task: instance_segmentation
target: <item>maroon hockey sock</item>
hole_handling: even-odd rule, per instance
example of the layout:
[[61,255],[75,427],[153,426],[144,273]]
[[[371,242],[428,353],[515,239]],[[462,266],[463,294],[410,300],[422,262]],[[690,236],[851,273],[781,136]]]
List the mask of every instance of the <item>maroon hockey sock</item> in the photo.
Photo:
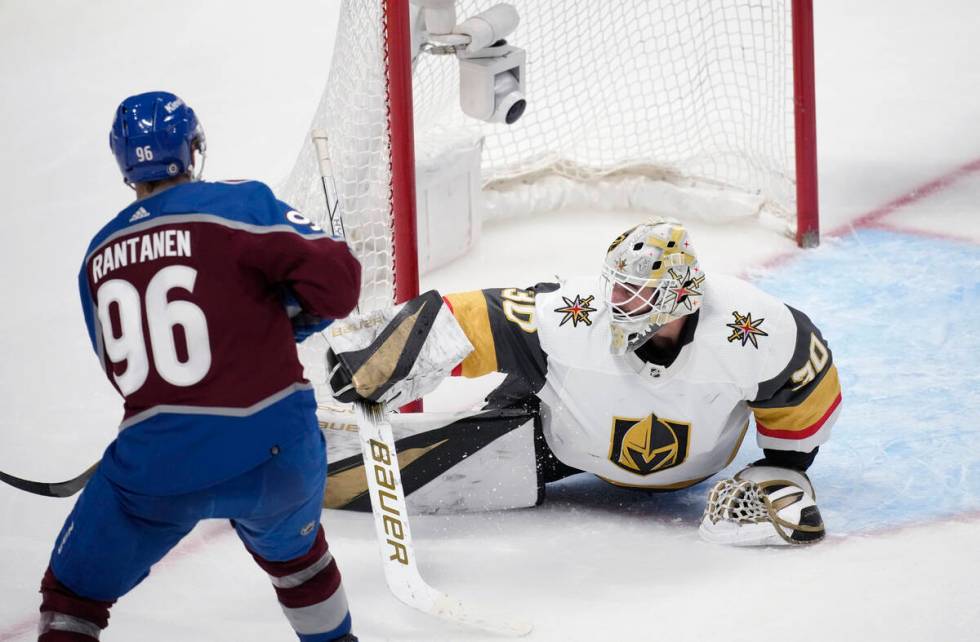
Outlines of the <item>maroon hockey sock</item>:
[[91,642],[99,639],[99,633],[108,626],[109,610],[113,603],[89,599],[76,594],[60,582],[54,575],[50,567],[47,567],[41,585],[42,603],[40,608],[41,619],[38,642]]
[[252,552],[253,557],[260,567],[268,573],[284,612],[297,633],[309,635],[329,632],[333,638],[349,632],[349,613],[338,567],[328,550],[326,539],[321,525],[318,530],[315,541],[309,552],[292,560],[281,562],[269,561]]

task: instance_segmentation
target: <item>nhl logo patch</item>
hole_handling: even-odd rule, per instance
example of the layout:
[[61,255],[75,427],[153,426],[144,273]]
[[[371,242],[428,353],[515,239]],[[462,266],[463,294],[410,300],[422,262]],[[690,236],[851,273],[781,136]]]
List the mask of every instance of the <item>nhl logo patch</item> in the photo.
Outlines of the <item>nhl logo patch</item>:
[[573,300],[562,296],[566,306],[557,308],[553,311],[564,314],[564,316],[558,326],[564,326],[568,321],[572,321],[573,327],[577,327],[580,322],[587,326],[592,324],[589,314],[598,310],[590,306],[595,297],[591,295],[583,299],[580,295],[576,294]]
[[677,466],[684,462],[688,455],[691,427],[689,423],[680,422],[659,418],[652,414],[642,418],[632,418],[614,417],[613,421],[609,459],[620,468],[639,475],[647,475]]
[[733,311],[732,314],[735,320],[733,323],[726,324],[727,327],[732,328],[733,332],[727,338],[728,342],[740,341],[744,348],[750,341],[754,348],[758,349],[758,337],[768,336],[768,333],[759,328],[765,320],[764,318],[753,320],[750,312],[743,316],[737,311]]

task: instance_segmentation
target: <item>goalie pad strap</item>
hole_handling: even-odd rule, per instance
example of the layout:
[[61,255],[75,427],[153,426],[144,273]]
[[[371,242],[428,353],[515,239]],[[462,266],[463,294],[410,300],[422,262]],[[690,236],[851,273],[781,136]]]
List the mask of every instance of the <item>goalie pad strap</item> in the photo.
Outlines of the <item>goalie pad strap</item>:
[[735,481],[750,481],[768,488],[778,484],[789,485],[795,485],[808,494],[810,498],[815,500],[815,491],[808,477],[803,473],[792,469],[773,466],[758,466],[752,465],[735,474]]

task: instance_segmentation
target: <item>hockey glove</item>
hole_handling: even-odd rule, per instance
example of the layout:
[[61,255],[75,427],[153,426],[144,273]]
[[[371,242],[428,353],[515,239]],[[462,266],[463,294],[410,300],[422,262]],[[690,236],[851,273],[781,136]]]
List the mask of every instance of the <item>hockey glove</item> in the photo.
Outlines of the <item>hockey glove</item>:
[[327,355],[330,387],[335,398],[345,403],[361,399],[382,403],[408,403],[432,390],[474,349],[437,291],[432,290],[398,307],[362,315],[353,315],[332,325],[327,337],[330,348]]
[[287,288],[283,288],[281,296],[283,305],[292,325],[295,343],[301,343],[310,336],[327,328],[334,321],[330,319],[325,319],[304,311],[301,305],[293,292]]
[[824,537],[825,529],[815,501],[815,494],[811,483],[804,473],[786,468],[762,465],[746,467],[733,478],[720,481],[712,488],[699,530],[700,536],[708,542],[745,546],[768,545],[794,545],[815,543]]

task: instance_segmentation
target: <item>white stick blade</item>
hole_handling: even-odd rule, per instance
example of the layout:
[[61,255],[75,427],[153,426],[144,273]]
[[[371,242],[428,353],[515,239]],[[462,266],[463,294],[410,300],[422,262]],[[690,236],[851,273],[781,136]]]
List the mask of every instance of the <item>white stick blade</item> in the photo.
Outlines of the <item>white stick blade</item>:
[[428,585],[418,571],[414,547],[409,526],[406,502],[401,480],[392,430],[382,407],[376,404],[356,403],[355,408],[374,520],[386,582],[395,597],[408,606],[444,620],[502,635],[516,637],[528,634],[533,628],[530,623],[475,610]]

